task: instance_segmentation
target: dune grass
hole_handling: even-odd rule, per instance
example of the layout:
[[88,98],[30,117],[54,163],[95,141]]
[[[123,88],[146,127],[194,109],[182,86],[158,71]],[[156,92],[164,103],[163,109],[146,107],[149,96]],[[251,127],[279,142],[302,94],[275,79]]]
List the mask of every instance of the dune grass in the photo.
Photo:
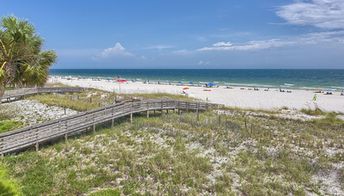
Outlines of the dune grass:
[[78,111],[85,111],[97,108],[106,105],[114,103],[116,95],[117,94],[91,89],[93,90],[87,90],[83,92],[77,93],[54,94],[45,94],[35,95],[28,98],[28,99],[35,100],[48,105],[52,106],[56,106],[68,108]]
[[117,101],[121,100],[144,99],[171,99],[188,101],[192,101],[195,99],[180,95],[176,95],[164,93],[148,94],[117,94],[98,90],[94,89],[88,89],[83,92],[77,93],[55,94],[45,94],[35,95],[28,98],[32,100],[36,100],[42,103],[52,106],[57,106],[69,108],[78,111],[85,111],[98,108],[99,107],[104,106],[115,103]]
[[13,108],[7,107],[9,106],[0,105],[0,133],[3,133],[17,128],[23,125],[22,123],[15,120],[13,120],[14,112],[15,114],[15,109]]
[[20,187],[18,183],[9,176],[9,172],[8,171],[4,165],[0,164],[0,195],[7,196],[17,196],[22,195]]
[[[47,146],[38,152],[28,151],[17,155],[7,156],[0,159],[1,163],[8,166],[9,174],[21,184],[24,195],[76,195],[80,194],[101,195],[164,194],[177,195],[188,194],[192,195],[207,194],[232,195],[236,194],[247,195],[303,195],[307,192],[318,194],[322,191],[327,194],[329,190],[319,182],[314,181],[314,177],[320,178],[319,173],[333,171],[332,164],[336,163],[343,164],[342,154],[344,137],[342,124],[332,124],[325,126],[320,126],[315,122],[305,122],[294,120],[282,120],[275,118],[238,115],[232,116],[219,115],[210,111],[201,114],[198,122],[195,113],[184,113],[180,115],[172,113],[165,115],[153,114],[148,118],[138,115],[134,118],[134,123],[130,124],[127,118],[118,120],[114,128],[100,127],[97,132],[71,138],[66,142],[60,142],[54,145]],[[332,149],[334,153],[328,154],[328,149]],[[337,175],[342,179],[343,171]]]
[[100,190],[90,194],[90,196],[120,196],[121,194],[121,192],[117,189],[103,189],[105,190]]
[[277,114],[280,112],[277,110],[270,110],[262,109],[248,108],[232,107],[228,106],[224,106],[219,109],[224,110],[239,112],[252,112],[256,113],[273,114]]
[[314,122],[320,126],[325,126],[338,125],[344,128],[344,121],[338,118],[337,117],[338,114],[333,112],[329,113],[326,113],[322,118],[314,120]]
[[305,114],[309,115],[314,116],[326,115],[327,113],[323,111],[319,108],[313,109],[304,109],[306,108],[300,110],[300,111]]

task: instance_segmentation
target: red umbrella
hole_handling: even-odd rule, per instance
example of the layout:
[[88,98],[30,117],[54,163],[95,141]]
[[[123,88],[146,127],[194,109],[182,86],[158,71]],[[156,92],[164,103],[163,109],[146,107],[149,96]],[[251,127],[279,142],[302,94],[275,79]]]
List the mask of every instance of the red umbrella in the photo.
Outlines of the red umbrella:
[[129,82],[127,80],[119,78],[120,79],[116,79],[117,84],[118,82],[119,88],[119,94],[121,91],[121,86],[120,88],[121,85],[119,84]]
[[117,79],[116,82],[120,83],[124,83],[128,81],[124,79]]

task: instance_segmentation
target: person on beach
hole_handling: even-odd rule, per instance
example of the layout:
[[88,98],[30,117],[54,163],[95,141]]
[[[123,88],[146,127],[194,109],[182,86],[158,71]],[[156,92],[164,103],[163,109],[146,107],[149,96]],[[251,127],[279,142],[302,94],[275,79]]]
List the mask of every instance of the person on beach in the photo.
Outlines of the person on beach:
[[313,101],[315,109],[319,108],[318,107],[317,102],[317,94],[314,94],[313,99]]

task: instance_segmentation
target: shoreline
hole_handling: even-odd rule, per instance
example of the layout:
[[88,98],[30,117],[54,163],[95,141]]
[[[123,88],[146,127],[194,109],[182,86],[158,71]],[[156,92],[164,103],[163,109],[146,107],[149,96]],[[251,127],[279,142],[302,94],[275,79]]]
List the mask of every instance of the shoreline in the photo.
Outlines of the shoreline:
[[50,69],[50,75],[62,77],[76,77],[82,79],[86,78],[103,79],[108,79],[110,80],[121,77],[133,81],[149,81],[155,83],[159,82],[164,83],[174,83],[176,84],[180,82],[187,84],[191,82],[197,85],[202,85],[209,82],[218,84],[224,86],[235,86],[276,88],[305,89],[315,90],[330,89],[336,89],[338,92],[344,90],[344,70],[320,69]]
[[[137,82],[143,82],[143,83],[148,81],[149,84],[157,84],[178,85],[182,84],[182,86],[202,86],[207,83],[214,83],[220,86],[242,87],[263,88],[279,88],[295,90],[323,90],[330,89],[336,92],[344,92],[344,86],[320,86],[322,85],[314,86],[299,86],[287,82],[282,84],[275,84],[277,85],[271,84],[249,83],[228,82],[212,80],[208,81],[200,81],[184,80],[152,79],[147,79],[137,78],[125,77],[128,81]],[[114,81],[115,76],[111,77],[105,76],[90,76],[68,75],[57,75],[53,74],[49,77],[55,77],[67,79],[86,79],[99,80],[103,80]],[[190,81],[192,84],[194,85],[190,85]]]
[[[314,109],[318,106],[322,111],[344,113],[344,96],[341,96],[339,91],[333,93],[333,95],[326,95],[317,93],[317,101],[313,102],[314,90],[320,90],[318,89],[295,89],[289,88],[287,93],[287,88],[283,87],[286,91],[281,93],[278,88],[262,87],[232,86],[229,89],[224,86],[220,86],[216,88],[206,88],[199,86],[182,85],[172,84],[152,83],[146,84],[141,81],[129,81],[125,83],[118,83],[112,80],[103,79],[99,78],[95,79],[90,78],[70,77],[52,76],[48,79],[50,83],[61,83],[66,85],[100,89],[105,91],[114,92],[122,94],[149,93],[159,93],[180,94],[185,93],[194,98],[213,103],[222,104],[231,107],[235,107],[247,109],[255,109],[274,110],[284,108],[301,110],[299,109]],[[189,89],[183,90],[186,86]]]

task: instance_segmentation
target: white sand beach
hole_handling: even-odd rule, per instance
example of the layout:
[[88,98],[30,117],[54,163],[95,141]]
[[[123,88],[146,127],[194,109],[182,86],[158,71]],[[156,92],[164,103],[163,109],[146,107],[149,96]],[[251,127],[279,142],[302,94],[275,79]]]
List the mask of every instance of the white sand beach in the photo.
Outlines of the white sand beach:
[[[265,109],[269,110],[274,109],[279,109],[283,107],[286,107],[290,109],[299,109],[306,108],[315,109],[315,104],[313,101],[314,91],[310,90],[291,90],[291,93],[284,92],[280,92],[279,89],[269,89],[269,91],[264,91],[264,88],[260,88],[256,91],[247,87],[235,87],[228,89],[223,86],[216,88],[207,88],[202,87],[188,86],[189,90],[185,90],[188,96],[204,100],[213,103],[223,104],[227,106],[254,109]],[[104,80],[101,79],[97,80],[92,79],[66,78],[54,76],[48,80],[52,83],[60,83],[72,86],[89,87],[113,92],[122,93],[161,93],[182,94],[184,86],[171,85],[165,84],[145,84],[142,82],[133,82],[129,81],[125,83],[120,84],[114,81]],[[341,96],[339,92],[336,92],[332,95],[317,94],[317,99],[316,103],[321,110],[328,111],[332,111],[344,113],[344,96]]]

